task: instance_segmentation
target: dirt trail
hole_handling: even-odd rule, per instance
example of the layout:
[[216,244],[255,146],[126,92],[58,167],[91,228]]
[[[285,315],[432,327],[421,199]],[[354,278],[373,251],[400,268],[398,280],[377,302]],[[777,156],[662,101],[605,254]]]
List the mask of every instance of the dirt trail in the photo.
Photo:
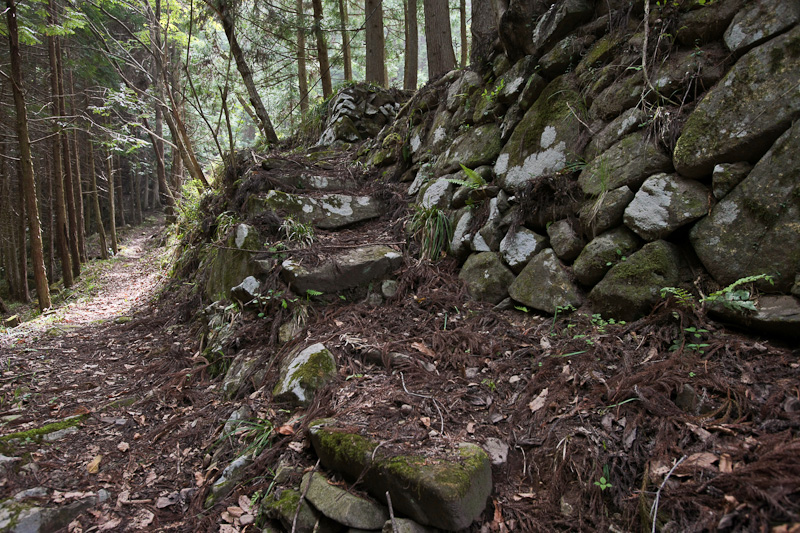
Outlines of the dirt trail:
[[[198,436],[207,434],[214,416],[203,417],[201,408],[194,414],[191,400],[184,399],[181,387],[173,387],[174,371],[192,367],[190,346],[195,344],[184,327],[171,323],[168,318],[156,318],[150,304],[163,279],[161,231],[164,220],[152,220],[147,225],[134,228],[121,238],[120,254],[109,261],[96,261],[86,266],[76,289],[91,293],[89,297],[69,300],[46,316],[37,317],[0,337],[2,373],[0,388],[0,454],[16,459],[0,470],[0,501],[27,489],[44,488],[26,503],[61,510],[98,494],[111,498],[87,509],[58,526],[77,532],[96,526],[101,531],[166,531],[184,527],[180,497],[168,505],[156,505],[159,497],[196,486],[194,473],[203,470]],[[213,405],[211,398],[193,391],[193,399],[201,399],[204,406]],[[61,429],[45,438],[37,428]],[[192,494],[184,491],[184,501]]]

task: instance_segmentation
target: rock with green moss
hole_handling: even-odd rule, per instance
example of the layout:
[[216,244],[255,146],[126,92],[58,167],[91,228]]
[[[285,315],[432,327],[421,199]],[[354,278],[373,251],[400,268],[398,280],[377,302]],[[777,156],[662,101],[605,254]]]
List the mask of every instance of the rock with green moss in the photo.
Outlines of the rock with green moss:
[[327,478],[321,474],[314,472],[304,474],[300,490],[306,495],[306,499],[321,513],[336,522],[348,527],[366,530],[376,530],[382,528],[384,523],[390,518],[387,508],[374,502],[355,495],[344,489],[329,483]]
[[711,275],[722,285],[727,285],[745,276],[763,274],[775,275],[774,290],[789,292],[800,268],[800,169],[800,122],[796,122],[794,126],[783,135],[738,186],[713,208],[710,214],[695,225],[690,234],[691,243],[701,261]]
[[415,142],[413,136],[411,142],[412,153],[427,151],[431,154],[438,155],[445,151],[453,139],[455,130],[451,129],[450,123],[453,116],[449,111],[444,111],[435,114],[430,128],[425,138],[425,142],[420,144],[415,148]]
[[746,160],[751,162],[759,159],[800,114],[800,91],[796,90],[800,80],[800,25],[788,32],[752,50],[739,59],[722,80],[706,94],[689,117],[677,142],[673,157],[676,170],[682,175],[695,178],[710,175],[716,164]]
[[249,276],[255,276],[260,273],[260,269],[253,257],[255,252],[263,250],[263,240],[254,228],[246,224],[238,224],[233,232],[224,242],[223,246],[213,248],[202,263],[201,268],[207,270],[208,276],[205,288],[206,295],[213,301],[230,298],[232,288],[238,285]]
[[452,173],[460,169],[462,164],[470,169],[494,162],[501,150],[500,129],[499,124],[491,123],[469,129],[455,140],[436,163],[436,171],[437,175]]
[[626,136],[638,130],[647,120],[647,114],[637,106],[624,112],[607,125],[599,132],[593,136],[586,149],[585,153],[585,157],[588,162],[593,159],[598,155],[602,153]]
[[661,301],[660,290],[665,287],[676,287],[680,280],[680,256],[676,246],[661,240],[647,244],[640,250],[629,256],[626,261],[618,262],[591,291],[589,297],[594,309],[607,318],[630,321],[640,318],[650,312],[655,304]]
[[429,181],[420,190],[417,196],[417,203],[424,209],[435,208],[443,209],[449,206],[452,199],[455,186],[450,180],[456,177],[455,175],[446,175],[437,179]]
[[677,41],[685,47],[692,47],[721,39],[734,17],[749,0],[724,0],[726,1],[707,2],[699,9],[693,9],[681,15],[677,27]]
[[626,186],[637,190],[647,177],[660,172],[668,172],[672,170],[672,164],[670,158],[666,155],[653,143],[649,140],[644,132],[638,132],[627,136],[590,162],[580,174],[578,181],[583,191],[588,195],[599,195],[616,188]]
[[204,502],[204,506],[207,510],[230,493],[234,488],[243,478],[246,470],[252,463],[252,458],[248,455],[244,455],[238,457],[227,466],[213,484]]
[[393,508],[397,514],[402,514],[421,524],[449,531],[463,530],[483,513],[492,488],[491,465],[488,455],[478,445],[462,444],[456,448],[440,455],[391,455],[378,448],[377,443],[336,426],[336,422],[328,419],[313,422],[310,429],[310,440],[323,465],[352,481],[358,479],[363,487],[376,499],[385,502],[385,493],[389,492]]
[[708,213],[710,192],[708,188],[695,180],[687,179],[674,174],[661,173],[652,176],[647,179],[625,210],[624,217],[625,225],[646,241],[652,241],[666,237],[677,229],[703,217]]
[[617,263],[627,260],[627,256],[638,250],[641,245],[639,238],[626,227],[622,226],[606,232],[593,239],[583,250],[573,264],[573,271],[577,280],[583,285],[592,286],[600,281],[607,272]]
[[461,209],[453,215],[453,235],[449,247],[449,254],[460,261],[465,259],[469,254],[471,250],[474,233],[471,229],[474,214],[472,209],[466,207]]
[[502,262],[496,252],[482,252],[470,256],[464,264],[458,277],[464,281],[471,296],[477,300],[497,304],[508,295],[508,287],[514,280],[515,276]]
[[[608,78],[600,76],[596,82],[611,83],[594,98],[589,113],[591,117],[605,120],[609,120],[618,116],[624,111],[636,106],[641,99],[645,88],[644,76],[639,70],[625,77],[618,77],[612,83],[613,78]],[[609,73],[616,73],[615,67],[609,66]],[[597,90],[590,88],[591,92]]]
[[506,72],[498,79],[498,85],[500,88],[496,95],[497,101],[507,106],[513,104],[519,97],[526,87],[528,81],[536,68],[536,62],[532,56],[526,56],[519,60]]
[[581,235],[569,220],[564,219],[553,223],[547,227],[547,231],[550,241],[550,245],[553,251],[558,258],[565,261],[573,261],[580,253],[586,243]]
[[301,498],[301,492],[293,489],[286,488],[276,491],[274,498],[265,498],[262,504],[262,509],[266,516],[280,522],[287,531],[295,531],[295,533],[332,533],[341,531],[341,526],[330,521],[313,508],[307,501]]
[[252,392],[257,384],[260,384],[266,372],[266,367],[259,369],[256,366],[260,358],[259,354],[255,354],[251,352],[244,351],[236,356],[230,366],[226,374],[222,384],[222,391],[224,396],[229,399]]
[[750,3],[738,12],[725,32],[724,41],[729,50],[736,53],[742,53],[768,40],[800,22],[800,3],[794,1],[776,0],[762,0]]
[[602,67],[610,61],[619,47],[624,43],[624,34],[618,31],[616,31],[605,35],[593,43],[587,52],[581,59],[575,70],[576,74],[583,79],[585,75],[590,73],[593,75],[597,69]]
[[634,197],[634,193],[626,186],[622,186],[585,202],[579,210],[579,220],[583,229],[587,234],[595,236],[622,224],[625,210]]
[[452,83],[448,88],[446,99],[446,109],[451,112],[455,112],[458,107],[463,105],[472,94],[482,86],[482,81],[480,77],[476,72],[469,70],[463,70],[457,80]]
[[282,264],[283,269],[281,274],[286,282],[291,284],[295,291],[300,294],[305,294],[309,291],[317,291],[329,294],[334,294],[347,289],[366,285],[375,280],[385,277],[402,265],[403,257],[399,252],[385,245],[372,245],[356,248],[330,257],[328,261],[314,266],[306,266],[296,260],[285,260]]
[[544,76],[549,78],[562,74],[578,63],[588,44],[592,38],[587,36],[580,37],[573,34],[566,37],[556,44],[544,55],[539,59],[540,73]]
[[519,190],[530,180],[539,176],[555,173],[563,168],[569,161],[579,159],[582,144],[580,139],[583,104],[576,87],[574,77],[562,75],[547,86],[537,100],[527,111],[498,156],[495,167],[498,183],[507,190]]
[[283,360],[280,370],[280,377],[273,391],[273,396],[276,401],[283,402],[288,402],[294,405],[305,406],[309,405],[316,391],[335,377],[337,369],[336,360],[328,349],[322,343],[318,343],[301,350],[296,350]]
[[552,249],[547,248],[533,258],[509,287],[508,292],[512,299],[528,307],[549,313],[554,313],[557,307],[571,306],[578,307],[582,304],[582,296],[565,267],[556,256]]

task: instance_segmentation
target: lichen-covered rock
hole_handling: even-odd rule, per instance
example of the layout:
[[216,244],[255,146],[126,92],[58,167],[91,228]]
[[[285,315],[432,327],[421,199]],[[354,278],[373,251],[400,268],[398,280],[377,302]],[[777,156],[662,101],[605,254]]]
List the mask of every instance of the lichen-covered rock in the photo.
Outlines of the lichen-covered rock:
[[569,35],[557,43],[544,55],[539,59],[540,73],[548,78],[562,74],[567,71],[569,67],[577,64],[586,48],[587,44],[591,38],[589,37],[579,37],[575,35]]
[[409,517],[418,523],[450,531],[465,529],[483,512],[492,489],[491,466],[487,453],[474,444],[463,444],[439,457],[408,455],[387,456],[378,448],[378,444],[359,435],[336,427],[334,420],[314,421],[310,428],[310,441],[325,468],[339,472],[347,479],[360,481],[360,485],[378,500],[385,501],[385,493],[389,492],[395,512]]
[[562,76],[550,83],[530,108],[514,131],[498,157],[495,166],[498,183],[507,190],[519,190],[529,180],[539,176],[553,173],[563,168],[568,161],[577,159],[580,155],[581,144],[580,140],[581,124],[575,113],[581,113],[583,108],[582,100],[574,85],[574,77]]
[[622,224],[625,209],[635,196],[628,186],[622,186],[586,202],[579,210],[579,219],[584,230],[591,235],[597,235]]
[[204,507],[207,509],[213,507],[215,503],[222,499],[230,493],[236,485],[243,478],[246,468],[253,462],[249,455],[243,455],[238,457],[227,466],[213,484],[204,502]]
[[675,246],[662,240],[649,243],[622,262],[617,263],[593,289],[589,294],[589,298],[593,305],[594,309],[608,318],[631,321],[641,317],[650,312],[655,304],[661,300],[660,290],[665,287],[677,286],[680,280],[680,254]]
[[651,142],[643,132],[638,132],[627,136],[597,157],[582,171],[578,179],[584,193],[591,195],[599,195],[604,192],[624,186],[637,189],[647,177],[660,172],[668,172],[672,170],[672,164],[670,158]]
[[276,492],[274,497],[263,499],[262,507],[266,515],[270,518],[280,521],[287,531],[293,530],[297,533],[337,533],[341,531],[341,525],[328,519],[313,508],[302,496],[301,492],[293,489],[283,489]]
[[732,191],[749,173],[754,166],[746,162],[738,162],[736,163],[722,163],[715,166],[712,175],[712,191],[715,199],[720,200]]
[[532,231],[524,227],[520,227],[513,231],[509,231],[500,243],[499,251],[502,258],[513,272],[518,274],[536,254],[543,250],[547,242],[547,238]]
[[496,97],[499,102],[508,106],[515,102],[526,87],[530,77],[533,73],[536,66],[536,60],[531,56],[525,56],[514,64],[513,67],[503,74],[498,80],[502,87],[499,91]]
[[322,229],[337,229],[375,218],[382,214],[383,207],[380,201],[368,196],[353,196],[341,194],[326,194],[314,197],[292,194],[276,190],[272,190],[263,196],[252,196],[248,199],[247,212],[252,215],[267,211],[272,211],[284,216],[290,216],[301,222],[313,225]]
[[457,130],[452,128],[452,124],[453,114],[448,111],[444,111],[435,113],[432,124],[425,138],[425,143],[415,149],[413,137],[411,147],[414,152],[422,150],[438,155],[445,151],[449,146],[453,139],[454,135]]
[[[618,78],[607,86],[593,101],[589,113],[592,118],[598,118],[604,120],[609,120],[618,116],[624,111],[637,105],[643,94],[645,85],[643,74],[638,71],[625,77]],[[616,70],[612,65],[609,69],[609,73],[615,74]]]
[[711,210],[710,214],[695,225],[690,235],[691,242],[701,261],[711,275],[722,285],[727,285],[742,277],[764,273],[776,276],[775,289],[784,292],[789,291],[800,268],[800,166],[800,121],[784,133],[741,183]]
[[97,504],[97,497],[93,496],[61,506],[49,507],[41,507],[10,499],[0,503],[0,531],[12,533],[43,533],[65,529],[78,515]]
[[465,282],[471,296],[477,300],[496,304],[505,298],[508,294],[508,287],[514,280],[514,274],[504,265],[495,252],[482,252],[470,256],[464,264],[459,274],[459,278]]
[[241,283],[230,290],[231,294],[231,297],[243,304],[246,304],[252,301],[258,293],[260,288],[260,282],[253,276],[247,276]]
[[509,295],[516,301],[535,309],[550,313],[554,313],[558,307],[572,306],[576,307],[580,306],[582,299],[579,291],[571,279],[566,269],[551,249],[545,249],[533,258],[508,288]]
[[650,177],[644,182],[632,201],[625,210],[624,217],[625,224],[643,239],[647,241],[652,241],[666,237],[675,230],[706,215],[709,209],[709,190],[697,181],[683,178],[679,176],[661,173]]
[[551,247],[557,256],[564,261],[572,261],[579,255],[585,244],[585,241],[568,220],[560,220],[550,225],[547,229]]
[[260,270],[253,258],[254,253],[263,249],[263,241],[254,228],[246,224],[238,224],[232,234],[227,238],[223,247],[212,249],[201,268],[208,269],[208,278],[205,289],[206,294],[212,301],[230,297],[231,289],[240,284],[246,277],[257,275]]
[[335,377],[337,368],[335,359],[329,350],[321,343],[317,343],[302,350],[296,350],[283,360],[281,365],[280,378],[273,391],[273,396],[276,401],[289,403],[301,406],[307,406],[311,401],[315,392]]
[[624,112],[603,128],[600,132],[593,136],[586,149],[585,156],[587,160],[593,159],[598,155],[605,151],[624,137],[638,130],[647,119],[645,112],[638,107],[634,107]]
[[343,489],[329,483],[325,476],[315,472],[309,472],[302,477],[301,492],[305,494],[308,501],[319,511],[324,515],[338,523],[348,527],[366,530],[376,530],[382,527],[389,518],[388,510],[381,505],[355,495]]
[[285,260],[282,264],[283,269],[281,273],[285,280],[293,286],[296,291],[302,294],[310,290],[318,291],[326,293],[336,293],[346,289],[365,285],[374,280],[382,278],[401,266],[403,260],[402,255],[390,247],[383,245],[371,245],[350,250],[333,257],[328,261],[312,267],[305,267],[302,263],[289,259]]
[[757,0],[751,2],[738,12],[724,34],[724,41],[729,50],[736,53],[741,53],[768,40],[796,24],[800,21],[800,3],[795,1],[777,0]]
[[457,138],[436,163],[436,173],[440,175],[454,172],[460,169],[461,164],[469,168],[473,168],[494,162],[501,150],[500,129],[498,124],[493,123],[471,128]]
[[519,97],[518,104],[523,113],[527,111],[536,101],[547,86],[546,80],[537,74],[532,74],[525,84]]
[[533,31],[533,45],[534,55],[540,55],[579,26],[590,19],[594,11],[594,4],[588,0],[565,0],[561,2],[553,3],[549,10],[540,18]]
[[469,70],[464,70],[458,79],[449,86],[446,99],[446,109],[453,113],[459,106],[463,105],[472,94],[482,85],[482,81],[480,77],[476,72]]
[[608,271],[616,264],[623,261],[640,247],[640,240],[633,232],[624,226],[620,226],[604,233],[593,239],[583,250],[573,264],[573,271],[576,278],[583,285],[592,286],[599,282]]
[[677,142],[673,157],[676,170],[686,177],[699,177],[710,175],[715,165],[720,163],[757,160],[800,114],[800,91],[795,90],[800,80],[800,25],[790,31],[750,51],[737,61],[722,80],[706,94],[689,117]]
[[[710,88],[725,74],[725,64],[719,59],[726,55],[724,48],[718,44],[712,44],[704,47],[672,54],[653,74],[652,83],[658,94],[650,94],[649,98],[655,102],[658,95],[667,98],[673,98],[679,94],[684,101],[688,101],[701,91]],[[693,86],[695,91],[688,90]]]
[[455,185],[447,180],[455,177],[452,175],[446,175],[429,182],[423,186],[418,194],[417,203],[426,209],[434,207],[442,209],[448,207],[451,202]]

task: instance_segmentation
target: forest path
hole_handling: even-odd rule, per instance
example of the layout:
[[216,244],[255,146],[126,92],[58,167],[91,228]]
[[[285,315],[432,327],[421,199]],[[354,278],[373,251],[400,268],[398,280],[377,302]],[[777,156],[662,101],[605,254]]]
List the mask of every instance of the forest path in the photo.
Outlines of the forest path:
[[[201,436],[214,433],[207,425],[215,418],[201,413],[216,406],[210,391],[184,389],[181,385],[196,363],[187,347],[195,344],[187,328],[173,324],[174,318],[157,316],[151,305],[165,276],[165,248],[161,239],[163,216],[122,233],[119,255],[108,260],[89,263],[68,296],[64,293],[51,314],[40,316],[0,336],[0,501],[25,493],[24,504],[42,507],[37,519],[44,522],[38,531],[83,531],[172,530],[185,526],[183,513],[191,493],[184,490],[184,498],[169,495],[195,486],[195,472],[202,472]],[[0,506],[0,531],[5,531],[4,512],[15,512],[5,503]],[[195,399],[203,407],[193,411]],[[58,508],[59,516],[46,510]]]

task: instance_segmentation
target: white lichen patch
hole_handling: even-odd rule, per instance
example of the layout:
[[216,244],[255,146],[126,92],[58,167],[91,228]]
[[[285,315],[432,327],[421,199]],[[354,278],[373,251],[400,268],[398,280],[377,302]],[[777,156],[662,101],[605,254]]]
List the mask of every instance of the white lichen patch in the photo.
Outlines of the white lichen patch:
[[237,248],[242,248],[246,239],[249,234],[249,227],[245,224],[239,224],[236,229],[235,243]]
[[445,140],[446,138],[446,132],[444,128],[445,127],[440,126],[434,131],[433,138],[433,144],[437,144]]
[[412,151],[412,152],[416,153],[419,149],[422,143],[421,139],[419,135],[420,134],[415,134],[411,139],[410,143]]
[[439,205],[451,187],[453,185],[445,179],[438,179],[429,186],[423,195],[421,202],[422,207],[429,208]]
[[557,130],[552,126],[546,126],[543,131],[540,140],[540,146],[545,149],[548,148],[555,142],[557,134]]
[[321,201],[322,208],[330,214],[333,214],[341,216],[349,216],[353,214],[351,203],[352,198],[348,196],[336,194],[338,195],[331,195],[324,197]]
[[714,222],[719,225],[728,225],[733,223],[739,216],[739,209],[736,203],[732,201],[722,202],[716,206],[713,213]]
[[[566,165],[566,143],[562,141],[554,146],[543,151],[531,154],[525,159],[522,165],[509,168],[505,176],[505,185],[514,188],[520,186],[532,178],[556,171],[562,168]],[[496,167],[500,164],[499,158]],[[498,171],[498,175],[502,174]]]

